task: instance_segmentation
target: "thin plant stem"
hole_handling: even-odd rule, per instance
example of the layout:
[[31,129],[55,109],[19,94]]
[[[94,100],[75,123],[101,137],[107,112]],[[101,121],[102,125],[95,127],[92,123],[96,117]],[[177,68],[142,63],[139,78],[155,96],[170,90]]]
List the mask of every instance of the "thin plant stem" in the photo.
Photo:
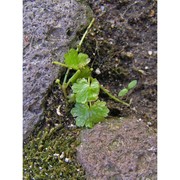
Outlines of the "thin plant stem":
[[79,71],[78,69],[73,76],[69,79],[66,85],[67,85],[67,88],[71,82],[73,84],[78,78],[81,73],[80,69]]
[[93,18],[90,23],[82,37],[79,44],[78,45],[76,50],[79,52],[79,51],[86,36],[89,30],[93,24],[95,20],[95,18]]
[[65,75],[64,79],[63,84],[66,84],[67,79],[70,69],[68,68]]
[[52,64],[59,65],[63,67],[69,68],[68,67],[68,66],[64,64],[57,61],[53,61]]
[[119,99],[114,96],[106,89],[102,86],[100,84],[100,89],[103,91],[111,98],[115,101],[123,104],[124,105],[129,106],[131,105]]
[[65,75],[62,86],[62,90],[64,94],[65,98],[66,99],[67,99],[67,95],[66,91],[67,85],[66,83],[67,79],[70,69],[68,68]]
[[65,99],[67,99],[66,86],[64,83],[62,86],[62,89]]

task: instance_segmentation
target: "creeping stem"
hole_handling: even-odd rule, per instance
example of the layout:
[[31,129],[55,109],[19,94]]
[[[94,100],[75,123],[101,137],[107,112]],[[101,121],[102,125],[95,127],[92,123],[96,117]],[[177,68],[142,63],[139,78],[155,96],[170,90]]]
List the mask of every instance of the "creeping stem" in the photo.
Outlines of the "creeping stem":
[[114,96],[106,89],[102,86],[100,84],[100,89],[105,92],[108,96],[117,102],[121,103],[127,106],[129,106],[131,105],[119,99]]

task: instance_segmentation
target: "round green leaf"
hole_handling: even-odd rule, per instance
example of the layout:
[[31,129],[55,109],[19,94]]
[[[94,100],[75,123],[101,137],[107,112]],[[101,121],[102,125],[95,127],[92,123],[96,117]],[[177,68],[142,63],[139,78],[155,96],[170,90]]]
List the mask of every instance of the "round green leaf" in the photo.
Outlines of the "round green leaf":
[[83,78],[82,79],[78,79],[76,83],[73,84],[72,88],[74,95],[75,93],[76,98],[76,102],[80,103],[84,103],[83,104],[89,101],[94,101],[98,99],[99,92],[100,88],[99,83],[96,79],[92,79],[90,84],[87,79]]
[[76,70],[80,69],[86,66],[90,61],[90,59],[89,59],[87,54],[81,53],[78,54],[77,50],[73,49],[70,49],[64,56],[65,60],[65,62],[64,60],[66,66],[69,68]]
[[85,126],[89,128],[91,128],[96,124],[99,122],[103,121],[106,116],[108,116],[109,110],[106,106],[106,103],[98,100],[98,101],[95,102],[90,106],[87,104],[76,103],[74,108],[71,110],[71,114],[76,118],[76,125],[79,127]]

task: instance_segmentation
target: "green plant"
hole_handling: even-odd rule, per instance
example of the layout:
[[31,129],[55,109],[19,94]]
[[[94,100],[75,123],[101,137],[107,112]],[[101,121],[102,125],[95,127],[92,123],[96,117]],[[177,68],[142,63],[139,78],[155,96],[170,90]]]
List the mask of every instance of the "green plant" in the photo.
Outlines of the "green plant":
[[[89,25],[80,42],[76,50],[72,48],[64,55],[64,64],[54,60],[53,64],[59,65],[63,67],[67,68],[62,85],[59,79],[56,80],[56,82],[61,88],[64,94],[67,103],[72,103],[73,101],[76,105],[72,108],[71,113],[76,119],[76,125],[80,127],[87,126],[85,127],[91,128],[97,123],[104,120],[105,117],[108,116],[109,110],[106,105],[106,102],[99,100],[99,96],[100,90],[104,91],[107,95],[115,101],[123,104],[127,106],[131,106],[129,104],[116,97],[113,95],[99,83],[97,79],[92,77],[91,73],[92,73],[93,69],[88,66],[90,59],[88,55],[83,53],[79,53],[80,49],[85,37],[87,34],[94,21],[94,18]],[[67,88],[71,85],[71,92],[67,95]],[[68,77],[71,70],[74,74],[69,78]]]
[[127,93],[131,90],[136,87],[137,83],[137,80],[135,80],[131,81],[128,85],[127,88],[122,89],[119,93],[118,96],[122,97],[126,95],[127,95]]

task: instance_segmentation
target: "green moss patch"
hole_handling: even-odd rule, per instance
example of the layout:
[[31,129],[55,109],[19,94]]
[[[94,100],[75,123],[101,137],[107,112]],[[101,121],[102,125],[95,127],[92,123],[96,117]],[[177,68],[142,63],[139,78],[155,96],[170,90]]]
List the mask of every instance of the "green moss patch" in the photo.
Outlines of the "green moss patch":
[[64,126],[60,124],[54,127],[47,126],[42,129],[35,137],[31,138],[28,143],[24,145],[23,162],[23,179],[32,180],[66,179],[84,179],[84,171],[78,163],[76,159],[76,147],[80,144],[76,139],[79,134],[80,130],[75,128],[68,128],[62,127]]

